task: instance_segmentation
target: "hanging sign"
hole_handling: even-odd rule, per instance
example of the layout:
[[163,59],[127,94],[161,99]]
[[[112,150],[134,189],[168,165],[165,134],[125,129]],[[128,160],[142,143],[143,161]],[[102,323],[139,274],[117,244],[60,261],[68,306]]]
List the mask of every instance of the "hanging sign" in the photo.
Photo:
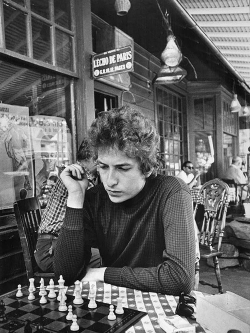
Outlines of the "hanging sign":
[[92,74],[94,78],[100,78],[104,76],[111,75],[128,72],[133,71],[133,51],[132,46],[128,46],[121,48],[112,50],[99,54],[94,55],[92,58]]

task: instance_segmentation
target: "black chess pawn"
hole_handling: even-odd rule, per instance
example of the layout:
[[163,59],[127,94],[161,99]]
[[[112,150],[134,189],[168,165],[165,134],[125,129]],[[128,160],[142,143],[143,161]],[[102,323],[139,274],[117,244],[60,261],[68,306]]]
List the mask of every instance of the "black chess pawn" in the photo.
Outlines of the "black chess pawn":
[[44,327],[42,323],[41,323],[37,325],[36,328],[36,330],[37,328],[36,333],[43,333],[44,331]]
[[8,333],[14,333],[15,332],[17,328],[17,324],[13,321],[12,320],[9,324],[8,330],[9,329]]
[[24,333],[32,333],[32,329],[30,320],[28,318],[25,322]]
[[3,323],[7,321],[6,314],[5,316],[5,311],[6,309],[5,304],[3,300],[0,300],[0,323]]

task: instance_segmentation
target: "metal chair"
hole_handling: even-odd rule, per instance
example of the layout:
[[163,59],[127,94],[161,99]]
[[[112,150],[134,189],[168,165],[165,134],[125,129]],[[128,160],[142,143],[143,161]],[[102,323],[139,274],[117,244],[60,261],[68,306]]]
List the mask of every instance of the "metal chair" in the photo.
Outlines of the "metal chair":
[[14,211],[17,223],[18,230],[22,248],[26,270],[27,278],[35,278],[35,283],[39,283],[39,279],[44,278],[47,283],[50,278],[54,278],[54,273],[45,273],[40,271],[37,265],[34,257],[34,253],[36,245],[38,234],[38,230],[41,220],[41,216],[42,214],[40,204],[36,197],[33,197],[20,200],[14,203]]
[[[205,183],[200,190],[200,202],[195,206],[194,216],[196,219],[196,214],[199,206],[204,206],[204,211],[203,220],[199,230],[199,237],[200,259],[199,260],[213,258],[214,270],[217,281],[217,285],[204,281],[199,281],[199,284],[208,285],[214,288],[218,288],[219,293],[223,293],[219,263],[219,257],[223,254],[221,250],[222,238],[223,238],[229,197],[229,189],[228,185],[219,179],[216,178]],[[197,262],[195,267],[196,273],[199,277],[199,262]]]

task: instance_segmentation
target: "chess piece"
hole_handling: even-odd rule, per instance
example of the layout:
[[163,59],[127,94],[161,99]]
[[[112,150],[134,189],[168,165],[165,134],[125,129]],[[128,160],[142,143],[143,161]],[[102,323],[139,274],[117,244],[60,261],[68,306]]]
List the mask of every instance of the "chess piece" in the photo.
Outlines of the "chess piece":
[[95,300],[95,295],[92,295],[88,298],[90,298],[89,305],[88,303],[88,308],[92,309],[97,308],[97,304]]
[[36,289],[34,283],[34,278],[30,278],[29,280],[30,284],[29,289],[32,288],[35,293]]
[[36,333],[44,333],[44,327],[42,323],[39,323],[36,327]]
[[64,286],[65,280],[64,280],[62,275],[60,275],[60,277],[58,281],[59,292],[58,295],[57,299],[60,303],[61,297],[62,292],[60,291],[64,290],[65,291],[64,296],[65,296],[65,300],[67,299],[66,292],[66,287]]
[[84,302],[81,295],[80,281],[77,280],[75,283],[75,297],[73,301],[74,304],[79,305],[84,303]]
[[45,289],[44,280],[45,279],[41,278],[40,283],[40,289],[39,296],[43,296],[42,295],[43,292],[44,296],[48,294],[47,293]]
[[48,297],[51,298],[55,298],[56,296],[56,294],[54,288],[54,283],[53,279],[50,279],[49,286],[49,292]]
[[122,298],[118,297],[117,300],[117,306],[115,312],[117,314],[124,314],[124,310],[122,306]]
[[32,285],[29,289],[28,301],[29,300],[31,301],[35,299],[34,291],[32,287]]
[[41,286],[43,287],[40,287],[40,291],[39,296],[41,292],[41,297],[39,303],[42,304],[46,304],[47,302],[47,300],[45,296],[47,294],[45,290],[45,286]]
[[17,294],[16,292],[16,297],[22,297],[23,295],[23,294],[21,290],[21,284],[19,284],[18,287]]
[[17,323],[16,323],[13,321],[11,321],[8,326],[9,331],[7,332],[10,333],[15,333],[15,332],[17,328]]
[[114,312],[114,306],[112,305],[110,305],[109,309],[109,313],[107,318],[109,319],[107,320],[115,320],[116,318],[116,316]]
[[77,323],[77,316],[75,315],[72,316],[72,321],[73,321],[70,327],[70,330],[73,331],[78,331],[79,329],[79,325]]
[[70,306],[69,304],[68,309],[68,313],[66,317],[66,320],[70,320],[68,321],[72,320],[73,314],[72,310],[73,311],[71,304]]
[[65,301],[66,297],[65,299],[65,294],[64,289],[60,289],[62,290],[61,294],[61,298],[58,310],[61,311],[67,311],[67,306]]
[[28,318],[25,322],[24,331],[24,333],[32,333],[32,329],[30,320]]
[[5,311],[6,309],[5,304],[3,300],[0,300],[0,323],[3,323],[7,321],[6,314],[5,316]]

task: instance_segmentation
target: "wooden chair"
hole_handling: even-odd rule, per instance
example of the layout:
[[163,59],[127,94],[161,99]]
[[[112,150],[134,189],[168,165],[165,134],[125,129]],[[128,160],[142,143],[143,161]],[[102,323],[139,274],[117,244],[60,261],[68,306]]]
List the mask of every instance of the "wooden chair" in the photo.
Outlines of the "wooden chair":
[[35,278],[35,283],[38,283],[42,277],[48,283],[50,278],[54,278],[54,273],[45,273],[40,271],[37,265],[34,257],[34,253],[36,245],[38,234],[38,230],[41,220],[41,216],[42,214],[40,204],[36,197],[33,197],[20,200],[14,203],[14,210],[20,239],[23,252],[24,260],[27,274],[27,278]]
[[[214,288],[218,288],[219,293],[223,293],[220,270],[218,258],[222,255],[221,248],[222,240],[225,226],[229,195],[229,189],[228,185],[219,179],[216,178],[205,183],[200,190],[200,202],[195,206],[194,217],[195,219],[199,204],[204,206],[204,214],[202,223],[199,229],[199,238],[200,260],[212,258],[213,260],[215,274],[217,281],[217,285],[203,281],[199,281],[199,284],[208,285]],[[199,275],[199,262],[197,262],[195,267],[196,273],[196,279]]]

